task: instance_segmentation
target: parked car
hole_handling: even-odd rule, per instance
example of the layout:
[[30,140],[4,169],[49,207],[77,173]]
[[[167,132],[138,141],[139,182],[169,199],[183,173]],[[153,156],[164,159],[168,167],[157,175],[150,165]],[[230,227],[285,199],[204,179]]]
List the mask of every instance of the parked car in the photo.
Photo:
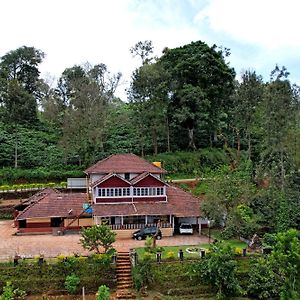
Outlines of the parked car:
[[182,223],[179,228],[179,233],[182,234],[193,234],[193,228],[191,224],[187,223]]
[[156,226],[152,226],[150,227],[146,227],[134,232],[133,234],[133,238],[139,240],[145,239],[148,236],[155,236],[156,234],[156,239],[159,240],[162,238],[162,234],[159,228],[155,227]]

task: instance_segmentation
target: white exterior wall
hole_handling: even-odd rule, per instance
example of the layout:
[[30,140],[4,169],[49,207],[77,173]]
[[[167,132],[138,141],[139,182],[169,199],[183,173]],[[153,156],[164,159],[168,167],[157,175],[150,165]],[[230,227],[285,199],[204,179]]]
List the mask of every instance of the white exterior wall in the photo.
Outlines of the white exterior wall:
[[101,178],[107,174],[91,174],[90,179],[90,184],[93,183]]
[[[130,180],[139,175],[140,174],[134,173],[130,173],[130,175],[129,180]],[[116,174],[123,178],[125,178],[125,173],[118,173],[120,174]]]

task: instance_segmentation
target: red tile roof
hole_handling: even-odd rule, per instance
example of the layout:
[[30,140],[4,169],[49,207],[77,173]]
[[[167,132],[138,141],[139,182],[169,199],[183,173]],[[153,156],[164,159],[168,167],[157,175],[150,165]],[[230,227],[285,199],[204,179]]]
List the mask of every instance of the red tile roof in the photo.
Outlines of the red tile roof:
[[[36,202],[32,204],[19,214],[16,219],[19,220],[31,218],[40,218],[63,217],[70,217],[78,215],[83,211],[82,205],[86,202],[86,198],[87,198],[85,193],[59,193],[53,192],[47,194]],[[72,209],[72,211],[69,215],[69,213]]]
[[[29,205],[38,201],[43,198],[47,195],[51,193],[61,193],[58,190],[49,188],[45,188],[45,189],[39,191],[35,194],[30,197],[26,200],[22,202],[22,205]],[[20,205],[21,204],[17,204],[14,208],[18,210],[18,208]]]
[[85,173],[90,174],[101,173],[99,174],[108,173],[139,173],[148,172],[153,173],[162,174],[167,172],[163,169],[155,166],[149,162],[133,154],[116,154],[108,157],[98,162],[92,166],[85,170]]
[[[168,202],[140,202],[132,204],[93,204],[93,215],[100,216],[114,216],[147,215],[167,215],[172,214],[178,217],[196,217],[200,216],[200,199],[197,198],[179,188],[172,186],[167,186],[167,192]],[[83,211],[82,204],[86,202],[86,193],[74,193],[72,194],[51,192],[36,202],[29,206],[22,212],[18,215],[16,219],[19,220],[30,218],[65,217],[68,217],[78,215]],[[72,214],[68,213],[72,208]]]

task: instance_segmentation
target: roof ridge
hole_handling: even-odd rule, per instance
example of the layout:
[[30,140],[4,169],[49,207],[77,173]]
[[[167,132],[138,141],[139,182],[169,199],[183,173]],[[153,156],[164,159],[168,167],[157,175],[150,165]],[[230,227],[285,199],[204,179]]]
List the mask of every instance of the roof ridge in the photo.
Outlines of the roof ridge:
[[[15,219],[19,218],[19,216],[21,216],[28,210],[33,207],[40,202],[47,196],[52,193],[45,193],[41,198],[27,206],[21,213],[17,215]],[[51,191],[53,190],[52,188]],[[56,194],[58,194],[57,192]]]

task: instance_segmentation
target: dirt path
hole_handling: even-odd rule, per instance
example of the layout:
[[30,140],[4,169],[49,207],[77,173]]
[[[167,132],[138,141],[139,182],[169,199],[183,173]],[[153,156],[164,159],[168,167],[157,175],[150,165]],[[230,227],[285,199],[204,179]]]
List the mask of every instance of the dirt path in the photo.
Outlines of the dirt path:
[[[80,236],[79,234],[67,234],[63,236],[41,235],[15,236],[16,229],[13,226],[13,221],[0,221],[0,260],[6,260],[12,258],[16,253],[23,257],[33,257],[42,254],[46,257],[55,257],[60,254],[65,255],[72,255],[75,253],[85,255],[89,253],[83,249],[79,242]],[[183,236],[165,237],[161,240],[157,241],[157,246],[195,245],[202,243],[207,243],[208,239],[202,236],[194,235],[192,236]],[[132,248],[143,247],[144,245],[144,241],[138,241],[130,239],[118,239],[113,245],[117,251],[127,251]]]

